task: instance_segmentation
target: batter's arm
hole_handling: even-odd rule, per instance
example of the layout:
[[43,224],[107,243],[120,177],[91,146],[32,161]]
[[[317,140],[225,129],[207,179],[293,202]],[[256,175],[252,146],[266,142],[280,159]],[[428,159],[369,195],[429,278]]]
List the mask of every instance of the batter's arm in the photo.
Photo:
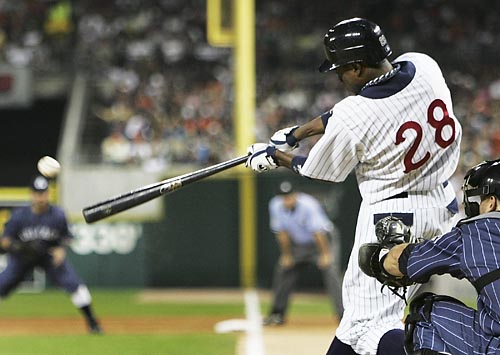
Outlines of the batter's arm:
[[308,122],[294,130],[292,134],[298,141],[305,139],[305,138],[324,133],[325,131],[325,124],[322,116],[317,116],[317,117]]
[[[293,130],[290,135],[294,138],[292,142],[287,139],[287,141],[291,147],[296,146],[298,142],[304,139],[315,135],[322,134],[325,132],[326,121],[325,120],[324,115],[315,118],[303,125]],[[282,150],[276,149],[272,155],[276,163],[280,166],[292,169],[295,171],[297,166],[302,166],[305,161],[307,157],[299,156],[294,155],[288,152]]]

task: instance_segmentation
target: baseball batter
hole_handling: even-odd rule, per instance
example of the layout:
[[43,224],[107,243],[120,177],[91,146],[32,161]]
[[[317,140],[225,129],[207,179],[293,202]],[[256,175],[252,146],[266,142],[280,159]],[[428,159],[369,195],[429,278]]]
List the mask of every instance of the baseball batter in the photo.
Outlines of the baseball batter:
[[20,207],[14,210],[10,219],[6,222],[3,235],[0,241],[2,252],[8,253],[8,263],[4,271],[0,272],[0,298],[5,298],[23,281],[27,273],[35,267],[43,268],[48,276],[57,286],[61,287],[71,295],[71,301],[82,313],[86,321],[89,331],[94,334],[101,334],[102,330],[91,309],[91,296],[87,287],[79,278],[72,266],[66,258],[65,245],[73,237],[69,229],[65,215],[62,209],[49,203],[49,195],[48,191],[49,183],[45,177],[40,175],[35,177],[32,182],[32,203],[28,206]]
[[[251,154],[246,165],[259,172],[285,166],[306,177],[334,182],[342,182],[354,169],[362,198],[356,229],[354,243],[343,284],[344,315],[328,352],[329,355],[404,354],[403,343],[404,334],[402,321],[405,303],[385,288],[381,293],[381,285],[376,279],[366,276],[358,267],[358,250],[361,244],[376,241],[374,226],[377,221],[389,215],[396,215],[410,225],[413,234],[427,239],[442,233],[451,227],[452,219],[458,208],[453,187],[448,182],[458,164],[461,135],[461,127],[454,115],[451,96],[438,64],[429,56],[419,53],[405,53],[391,62],[387,59],[392,52],[385,36],[378,25],[365,19],[355,18],[338,23],[326,33],[324,40],[326,59],[319,69],[323,72],[334,71],[347,90],[354,94],[337,103],[333,108],[302,126],[289,127],[276,132],[271,138],[270,144],[258,143],[248,147]],[[288,152],[297,146],[300,140],[318,134],[324,134],[313,147],[307,157],[296,156]]]

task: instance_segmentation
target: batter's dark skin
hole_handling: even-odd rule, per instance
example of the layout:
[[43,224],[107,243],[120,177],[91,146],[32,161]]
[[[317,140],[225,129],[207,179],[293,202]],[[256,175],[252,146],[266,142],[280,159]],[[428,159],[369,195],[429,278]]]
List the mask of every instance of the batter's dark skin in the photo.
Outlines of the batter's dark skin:
[[[345,88],[350,92],[357,95],[368,82],[385,74],[394,68],[388,59],[385,59],[375,67],[368,66],[361,63],[352,63],[339,67],[335,69],[340,81],[344,84]],[[316,135],[324,133],[325,129],[321,116],[318,116],[303,125],[298,127],[292,134],[298,141]],[[294,155],[277,150],[276,151],[276,158],[280,166],[291,168],[291,163]]]

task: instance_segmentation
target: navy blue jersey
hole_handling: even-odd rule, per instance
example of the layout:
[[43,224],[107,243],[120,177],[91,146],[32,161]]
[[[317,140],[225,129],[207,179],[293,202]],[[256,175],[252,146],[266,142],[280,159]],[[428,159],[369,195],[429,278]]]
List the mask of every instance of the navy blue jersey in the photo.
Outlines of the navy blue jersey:
[[[500,212],[493,212],[475,217],[460,223],[448,233],[434,239],[415,245],[409,256],[407,264],[407,273],[411,280],[418,282],[426,282],[431,275],[447,273],[459,279],[466,278],[472,283],[485,274],[500,268]],[[496,335],[500,334],[500,279],[486,285],[479,294],[477,301],[478,320],[481,328],[487,334]]]
[[36,214],[31,210],[31,206],[26,206],[18,208],[14,210],[9,221],[5,224],[4,235],[24,242],[38,241],[42,245],[49,247],[59,245],[66,239],[73,237],[68,227],[67,220],[64,211],[57,206],[49,205],[48,210],[41,214]]

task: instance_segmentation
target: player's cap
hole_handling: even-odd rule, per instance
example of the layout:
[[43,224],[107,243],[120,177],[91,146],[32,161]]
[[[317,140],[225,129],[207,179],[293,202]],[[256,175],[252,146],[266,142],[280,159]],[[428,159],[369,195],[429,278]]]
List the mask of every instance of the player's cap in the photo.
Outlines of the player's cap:
[[280,194],[288,194],[294,192],[294,188],[292,183],[289,181],[282,181],[279,186],[279,187]]
[[34,177],[31,184],[31,189],[34,191],[42,192],[48,190],[49,185],[49,181],[44,176],[38,175]]

